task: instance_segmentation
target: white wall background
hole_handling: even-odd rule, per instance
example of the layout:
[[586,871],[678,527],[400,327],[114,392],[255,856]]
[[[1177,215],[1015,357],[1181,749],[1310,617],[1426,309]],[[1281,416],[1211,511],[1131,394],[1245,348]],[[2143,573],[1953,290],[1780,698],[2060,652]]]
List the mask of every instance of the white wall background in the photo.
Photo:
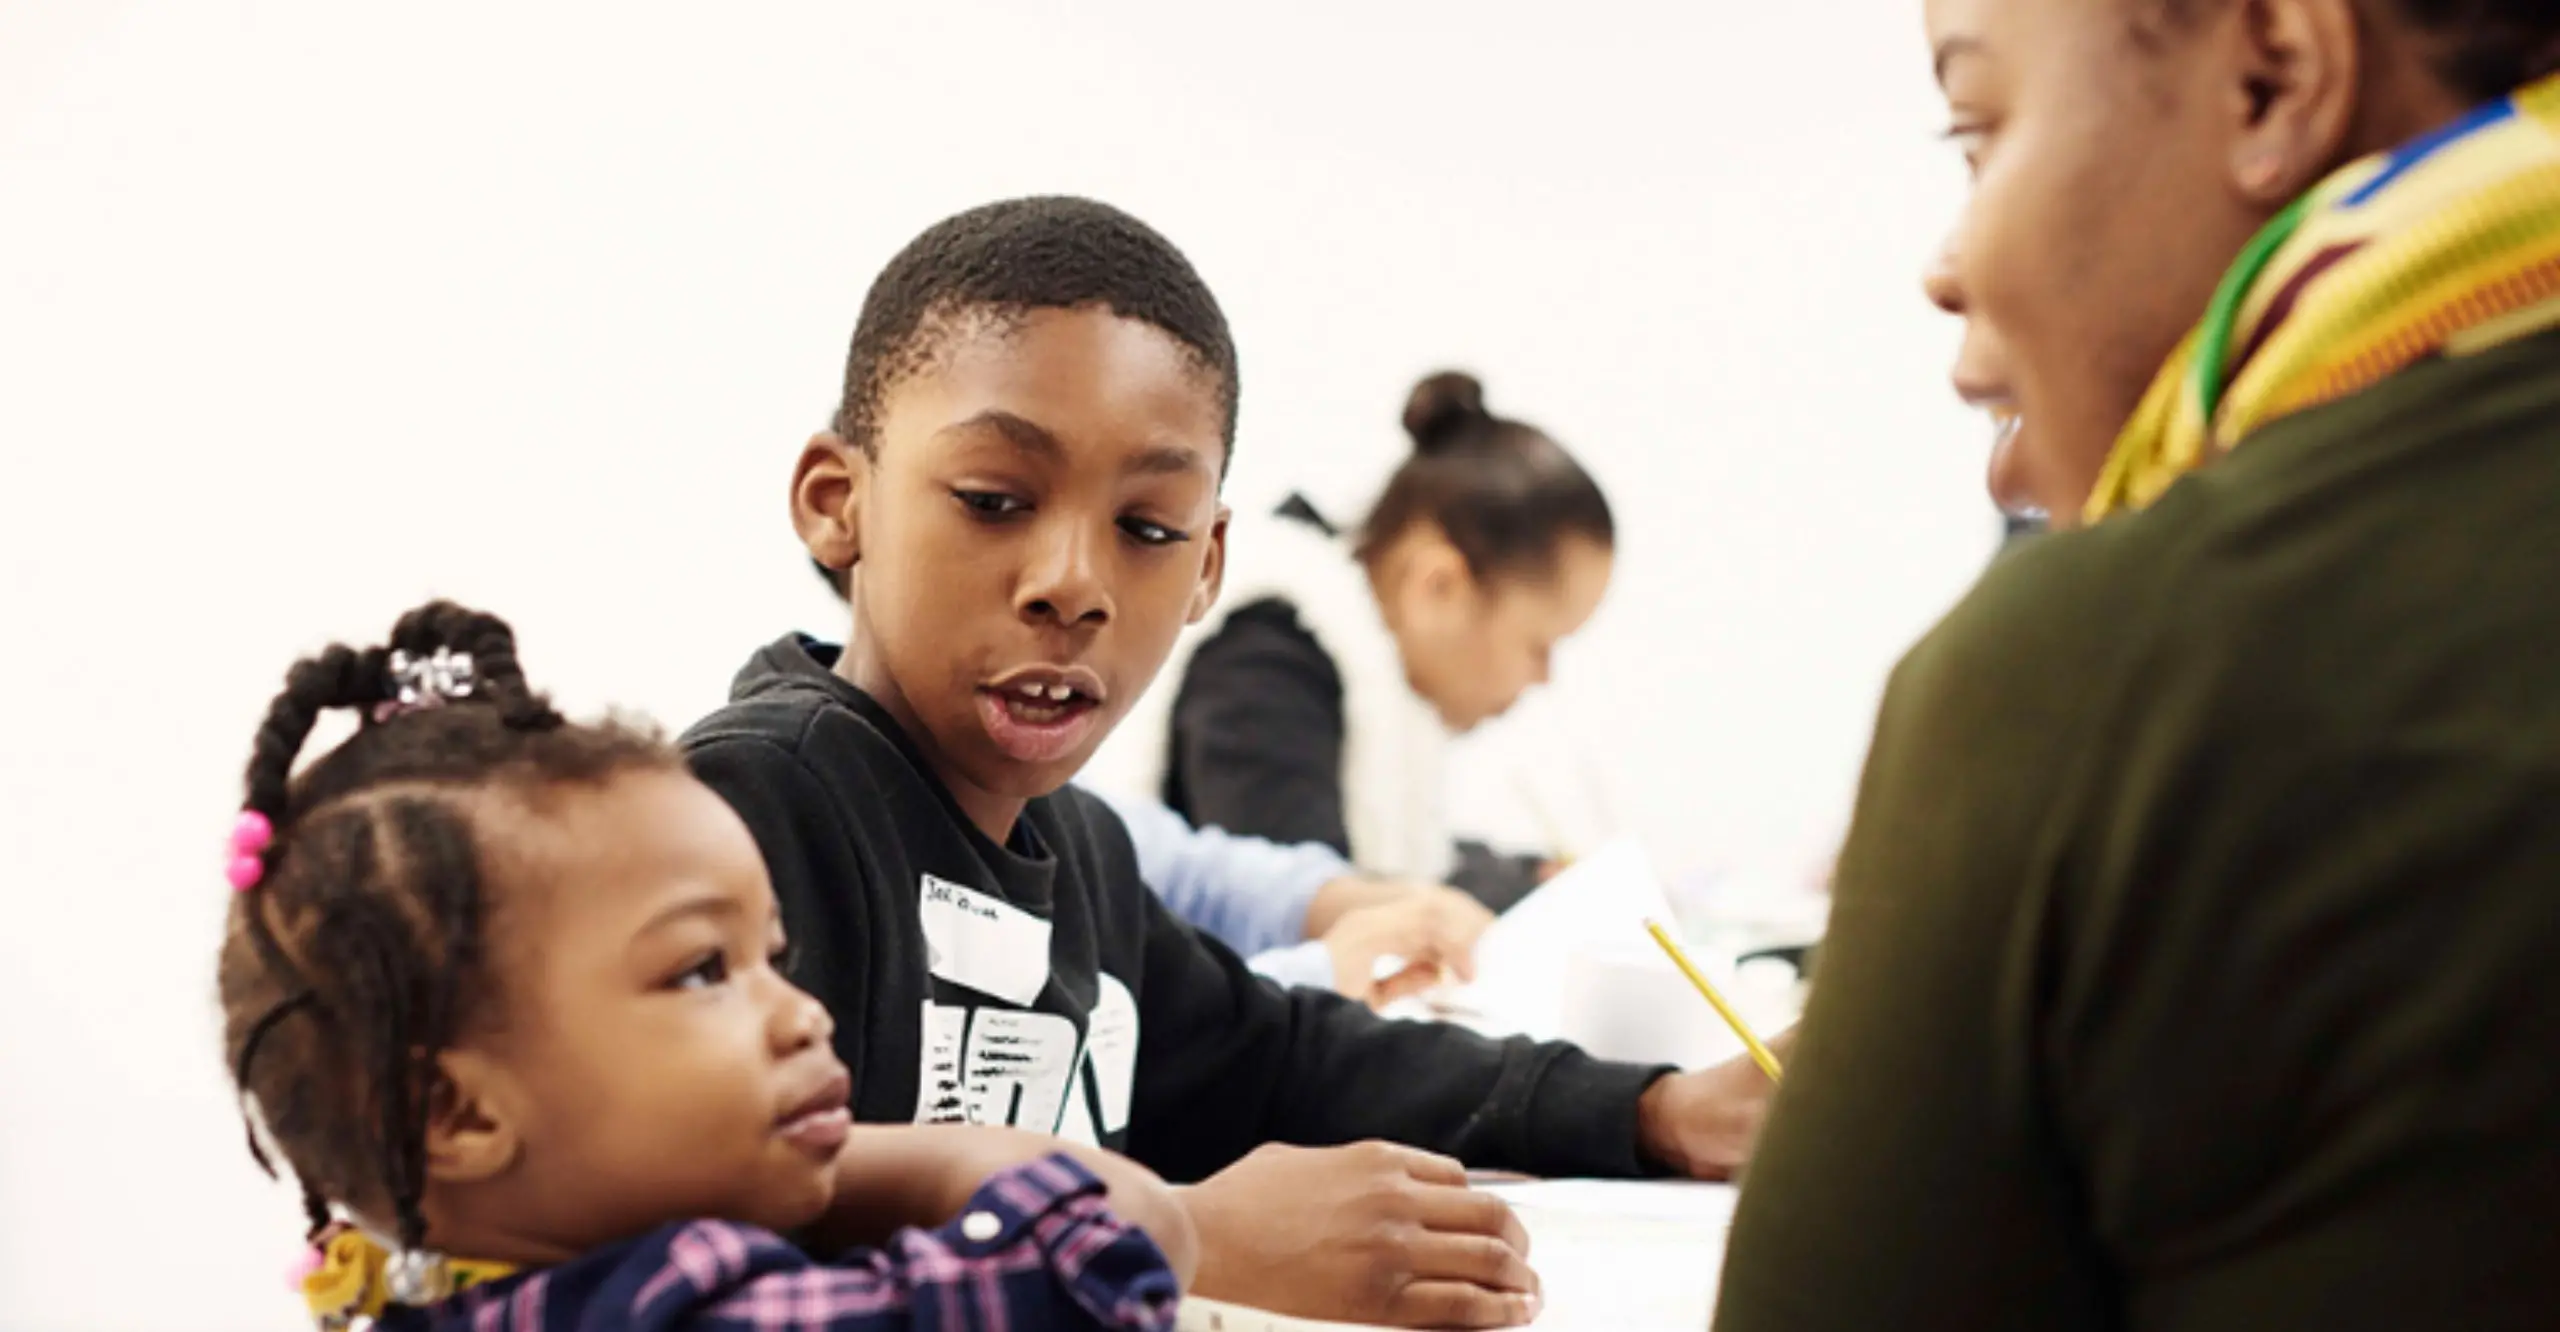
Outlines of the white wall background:
[[1809,847],[1841,818],[1884,670],[1978,569],[1995,532],[1978,484],[1981,432],[1942,391],[1953,335],[1917,298],[1917,271],[1955,201],[1912,0],[1743,5],[1331,0],[1274,5],[829,2],[702,6],[7,0],[0,4],[0,424],[7,917],[0,958],[0,1328],[288,1327],[279,1277],[297,1225],[292,1199],[249,1168],[225,1096],[208,993],[223,894],[216,857],[254,720],[290,657],[333,636],[371,637],[429,592],[486,602],[519,622],[534,672],[581,708],[620,701],[680,723],[713,704],[746,649],[786,626],[828,619],[781,514],[787,461],[830,408],[842,346],[869,275],[911,233],[954,209],[1021,191],[1084,191],[1130,207],[1183,243],[1228,304],[1246,365],[1236,502],[1266,503],[1294,483],[1348,509],[1393,462],[1404,386],[1444,362],[1480,371],[1500,406],[1549,426],[1599,472],[1623,515],[1622,582],[1539,712],[1592,756],[1541,770],[1576,800],[1603,785],[1668,866]]

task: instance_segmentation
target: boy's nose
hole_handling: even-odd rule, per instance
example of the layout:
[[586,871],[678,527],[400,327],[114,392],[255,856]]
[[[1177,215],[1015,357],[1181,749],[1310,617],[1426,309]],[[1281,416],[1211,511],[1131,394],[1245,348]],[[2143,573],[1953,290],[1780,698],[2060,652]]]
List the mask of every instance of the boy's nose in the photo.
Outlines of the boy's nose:
[[1017,607],[1027,618],[1052,620],[1063,627],[1106,622],[1112,613],[1103,568],[1105,553],[1095,549],[1096,541],[1082,530],[1083,524],[1059,523],[1040,542],[1033,562],[1022,580]]

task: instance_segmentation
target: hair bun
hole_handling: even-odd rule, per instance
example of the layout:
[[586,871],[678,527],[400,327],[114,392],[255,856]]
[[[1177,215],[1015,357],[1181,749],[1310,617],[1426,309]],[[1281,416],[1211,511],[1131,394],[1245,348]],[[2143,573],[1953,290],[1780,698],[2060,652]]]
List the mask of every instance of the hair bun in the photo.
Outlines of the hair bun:
[[1484,405],[1483,387],[1475,377],[1458,371],[1444,371],[1425,377],[1411,391],[1401,419],[1418,452],[1428,454],[1440,450],[1468,431],[1469,426],[1491,419]]

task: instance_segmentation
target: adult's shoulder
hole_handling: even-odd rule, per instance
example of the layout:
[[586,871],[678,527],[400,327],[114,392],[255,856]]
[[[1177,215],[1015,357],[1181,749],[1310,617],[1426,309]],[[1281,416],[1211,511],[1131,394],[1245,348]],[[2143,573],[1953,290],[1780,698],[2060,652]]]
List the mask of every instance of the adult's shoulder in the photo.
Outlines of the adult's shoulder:
[[1966,724],[2047,731],[2059,718],[2091,715],[2125,703],[2121,678],[2129,663],[2177,612],[2175,592],[2190,554],[2175,529],[2137,517],[2089,529],[2033,538],[2004,554],[1896,666],[1887,695],[1888,718],[1897,706],[1962,711]]

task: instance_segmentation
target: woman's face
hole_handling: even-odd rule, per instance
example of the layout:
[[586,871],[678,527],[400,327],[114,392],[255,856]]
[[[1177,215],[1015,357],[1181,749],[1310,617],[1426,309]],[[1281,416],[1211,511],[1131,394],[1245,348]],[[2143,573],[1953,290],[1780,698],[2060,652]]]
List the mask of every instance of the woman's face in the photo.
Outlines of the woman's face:
[[2252,164],[2245,49],[2212,14],[2145,32],[2141,8],[2162,0],[1927,0],[1927,26],[1935,68],[1949,109],[1949,138],[1962,149],[1974,186],[1925,284],[1930,298],[1966,326],[1954,374],[1958,393],[2004,422],[1988,471],[1992,497],[2009,511],[2041,510],[2066,523],[2077,516],[2118,433],[2164,360],[2202,313],[2225,267],[2281,201],[2234,173],[2278,174]]
[[1532,687],[1549,681],[1553,648],[1588,622],[1605,594],[1615,560],[1610,546],[1585,537],[1565,537],[1545,572],[1476,579],[1453,548],[1445,547],[1410,566],[1398,613],[1389,616],[1409,683],[1452,731],[1466,732],[1505,713]]

